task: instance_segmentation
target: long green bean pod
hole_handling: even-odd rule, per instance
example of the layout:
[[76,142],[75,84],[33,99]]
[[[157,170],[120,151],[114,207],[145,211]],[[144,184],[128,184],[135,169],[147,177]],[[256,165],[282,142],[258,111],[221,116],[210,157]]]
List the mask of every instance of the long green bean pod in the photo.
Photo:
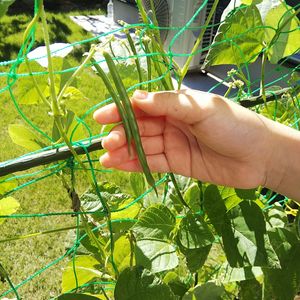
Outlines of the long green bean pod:
[[113,100],[117,107],[119,113],[123,122],[125,131],[126,138],[128,142],[128,149],[130,156],[131,154],[131,146],[132,136],[129,123],[125,113],[124,107],[122,105],[121,101],[119,97],[116,93],[108,77],[101,67],[98,65],[94,59],[90,59],[93,65],[96,69],[98,73],[99,77],[101,77]]
[[[147,89],[149,93],[150,92],[152,91],[152,86],[151,82],[152,76],[152,72],[151,59],[149,55],[146,56],[147,64],[147,77],[148,85]],[[144,37],[142,41],[145,49],[145,53],[148,54],[150,54],[150,50],[149,45],[151,41],[151,39],[147,37]]]
[[[140,63],[136,49],[132,38],[128,29],[124,29],[124,31],[126,35],[132,54],[136,57],[134,58],[137,69],[138,74],[139,78],[139,82],[143,82],[142,71],[140,64]],[[142,90],[142,87],[141,88]]]
[[131,104],[130,100],[121,78],[113,61],[111,57],[108,53],[104,51],[103,54],[109,69],[117,90],[120,98],[122,101],[129,123],[137,154],[140,163],[147,181],[151,187],[155,190],[157,195],[157,191],[155,185],[155,181],[150,171],[149,167],[147,163],[146,156],[142,144],[137,123],[135,117]]

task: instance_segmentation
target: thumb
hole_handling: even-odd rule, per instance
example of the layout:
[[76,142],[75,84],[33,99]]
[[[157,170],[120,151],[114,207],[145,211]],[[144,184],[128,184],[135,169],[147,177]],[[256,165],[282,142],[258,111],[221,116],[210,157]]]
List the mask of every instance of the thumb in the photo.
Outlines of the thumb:
[[211,98],[215,96],[215,95],[203,92],[192,90],[167,91],[161,92],[149,92],[137,90],[134,93],[132,97],[132,102],[140,109],[150,115],[155,116],[163,116],[170,117],[177,120],[182,121],[188,124],[192,124],[200,121],[204,117],[203,113],[207,104]]

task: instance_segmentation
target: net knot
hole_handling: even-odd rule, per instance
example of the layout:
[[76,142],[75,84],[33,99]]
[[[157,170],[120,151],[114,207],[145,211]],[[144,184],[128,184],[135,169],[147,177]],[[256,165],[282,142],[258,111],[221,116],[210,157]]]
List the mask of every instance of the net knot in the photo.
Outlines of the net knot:
[[155,25],[153,23],[149,23],[151,24],[148,24],[148,28],[151,29],[155,29]]
[[17,78],[17,74],[15,73],[9,73],[8,76],[10,79],[16,80]]

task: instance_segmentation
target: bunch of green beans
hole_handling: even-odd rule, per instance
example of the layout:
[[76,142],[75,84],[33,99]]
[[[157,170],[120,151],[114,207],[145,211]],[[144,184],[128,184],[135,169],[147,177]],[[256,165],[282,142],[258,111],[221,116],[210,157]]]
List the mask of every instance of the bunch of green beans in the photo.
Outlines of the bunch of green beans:
[[104,51],[103,50],[102,54],[105,59],[117,92],[115,90],[106,74],[98,64],[93,60],[92,62],[97,71],[99,76],[101,77],[109,92],[113,100],[116,105],[120,115],[123,122],[124,127],[128,145],[129,152],[130,156],[132,152],[131,147],[132,141],[133,141],[139,161],[146,179],[149,185],[154,189],[157,195],[157,190],[155,185],[155,181],[151,173],[147,162],[145,153],[143,148],[139,131],[137,123],[133,109],[125,87],[114,62],[112,58],[108,52]]

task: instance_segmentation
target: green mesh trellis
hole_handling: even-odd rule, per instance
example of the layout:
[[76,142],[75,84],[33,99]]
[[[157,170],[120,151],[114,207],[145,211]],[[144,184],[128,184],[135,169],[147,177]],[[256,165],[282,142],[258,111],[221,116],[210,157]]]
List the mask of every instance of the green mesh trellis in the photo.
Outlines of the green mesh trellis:
[[[113,43],[123,43],[124,56],[118,55],[114,57],[115,61],[128,67],[132,66],[132,61],[137,60],[146,62],[149,58],[159,67],[146,81],[147,69],[143,70],[143,81],[126,87],[129,94],[136,89],[150,87],[154,90],[173,88],[170,81],[171,75],[181,83],[180,76],[188,71],[184,67],[180,75],[176,66],[176,57],[182,57],[191,58],[195,55],[206,52],[219,45],[229,43],[245,61],[237,66],[237,71],[228,71],[228,76],[212,87],[208,92],[213,92],[224,83],[229,87],[226,96],[246,107],[251,107],[260,113],[265,108],[257,105],[270,101],[274,104],[272,116],[273,120],[283,119],[286,115],[278,110],[284,97],[292,97],[294,109],[286,124],[299,130],[299,78],[297,74],[300,65],[287,66],[288,62],[287,58],[281,59],[277,66],[270,71],[266,70],[263,76],[267,78],[272,75],[275,79],[265,84],[265,97],[259,96],[261,78],[252,78],[250,68],[252,60],[260,55],[265,59],[267,48],[263,47],[251,57],[246,56],[239,44],[239,36],[229,36],[222,40],[215,38],[214,44],[203,48],[199,46],[194,53],[176,53],[172,51],[175,42],[186,32],[190,30],[200,30],[200,35],[205,34],[205,29],[222,25],[225,21],[215,24],[211,19],[218,1],[214,2],[211,13],[203,25],[196,28],[193,23],[206,7],[208,0],[204,0],[191,19],[182,27],[159,28],[154,20],[149,19],[139,24],[125,24],[123,28],[118,29],[81,41],[77,41],[66,47],[75,47],[85,44],[98,43],[100,39],[109,46],[114,56]],[[75,256],[82,240],[98,231],[106,229],[111,239],[110,246],[113,253],[113,237],[112,224],[117,223],[136,222],[136,218],[123,218],[104,221],[100,224],[96,223],[92,229],[87,229],[84,224],[95,214],[105,217],[112,213],[121,212],[140,202],[146,196],[152,192],[152,188],[147,189],[144,193],[117,209],[111,209],[102,202],[102,211],[84,211],[76,207],[78,198],[75,180],[76,174],[84,169],[89,180],[85,178],[83,186],[86,190],[91,184],[95,189],[95,193],[102,199],[101,189],[98,183],[98,174],[104,175],[114,172],[99,167],[97,157],[90,152],[90,147],[103,136],[109,132],[105,130],[100,134],[96,134],[95,128],[90,125],[91,114],[98,108],[112,101],[111,97],[107,97],[103,101],[91,106],[83,114],[74,117],[75,124],[70,135],[71,145],[75,148],[80,149],[81,161],[74,159],[71,152],[61,160],[57,160],[37,169],[31,169],[23,173],[16,172],[0,178],[0,184],[13,184],[3,192],[0,199],[8,197],[19,191],[55,175],[61,176],[62,172],[69,182],[63,182],[63,186],[54,188],[61,189],[66,189],[71,199],[74,210],[54,212],[42,212],[36,213],[26,212],[1,215],[0,218],[11,219],[40,218],[48,218],[54,216],[73,216],[75,221],[74,226],[53,229],[24,236],[20,235],[7,238],[3,242],[16,241],[35,236],[68,230],[75,230],[75,238],[72,246],[64,254],[18,283],[13,283],[7,270],[0,268],[0,277],[6,280],[10,287],[0,295],[0,298],[13,295],[20,300],[22,295],[17,290],[45,271],[51,273],[51,268],[67,257],[73,257],[73,269],[77,287],[69,293],[88,286],[100,287],[103,291],[113,289],[116,283],[114,280],[92,281],[80,286],[77,280],[75,264]],[[0,76],[6,78],[6,85],[0,87],[0,94],[8,92],[18,115],[22,118],[23,122],[45,142],[38,150],[27,153],[19,158],[13,158],[0,164],[0,169],[18,160],[25,161],[34,155],[43,157],[46,151],[66,149],[68,145],[61,141],[57,142],[45,127],[35,120],[19,101],[16,88],[23,78],[48,78],[50,70],[37,70],[19,73],[20,65],[29,64],[36,60],[25,59],[26,55],[34,48],[37,23],[33,23],[27,33],[23,44],[15,60],[0,62],[0,66],[7,69]],[[145,47],[144,38],[149,35],[156,35],[159,30],[168,30],[176,32],[164,53],[158,48],[150,50]],[[136,36],[136,42],[138,54],[131,53],[130,46],[123,41],[116,41],[111,38],[113,34],[124,33],[124,29],[130,31],[137,29]],[[73,74],[78,70],[82,71],[91,70],[92,64],[90,61],[80,66],[70,66],[53,72],[54,76],[68,74]],[[157,179],[156,186],[161,187],[162,193],[162,202],[164,203],[171,175],[166,173]],[[271,192],[260,196],[265,209],[271,208],[277,195]],[[34,15],[39,18],[42,1],[35,0]],[[84,138],[76,140],[76,133],[81,127],[84,132]],[[276,87],[277,83],[286,81],[285,87],[280,89]],[[285,203],[289,200],[284,197],[278,202]],[[97,59],[98,64],[104,63],[104,59]],[[85,234],[80,234],[81,229],[87,230]],[[300,3],[294,9],[299,12]],[[114,268],[114,260],[111,256],[112,265]],[[234,10],[238,11],[242,7],[238,7]],[[257,26],[249,30],[257,30]],[[13,185],[17,180],[19,185]],[[178,214],[177,218],[184,217]],[[299,48],[293,52],[298,53]],[[299,26],[293,30],[299,30]],[[196,212],[201,215],[202,211]]]

